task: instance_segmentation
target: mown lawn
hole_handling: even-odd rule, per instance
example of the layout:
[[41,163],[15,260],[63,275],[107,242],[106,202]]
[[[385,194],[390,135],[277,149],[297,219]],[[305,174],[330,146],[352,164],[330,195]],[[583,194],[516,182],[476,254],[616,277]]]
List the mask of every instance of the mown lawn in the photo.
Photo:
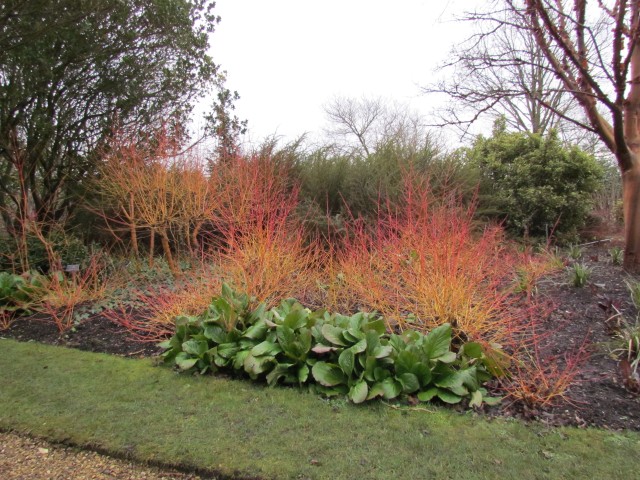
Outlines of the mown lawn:
[[244,478],[379,479],[458,478],[473,479],[636,478],[640,464],[640,434],[631,432],[620,433],[594,429],[553,428],[516,421],[482,419],[471,413],[461,414],[435,407],[411,411],[395,409],[380,403],[354,407],[342,400],[327,400],[291,388],[269,388],[243,381],[222,378],[179,375],[166,368],[155,367],[150,360],[135,360],[4,339],[0,341],[0,427],[59,441],[89,446],[135,459],[204,470],[221,477]]

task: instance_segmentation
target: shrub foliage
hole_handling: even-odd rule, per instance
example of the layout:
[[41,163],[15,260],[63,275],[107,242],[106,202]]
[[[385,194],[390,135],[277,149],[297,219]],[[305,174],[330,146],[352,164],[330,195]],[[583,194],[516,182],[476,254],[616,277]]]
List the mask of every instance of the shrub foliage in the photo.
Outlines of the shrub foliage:
[[557,234],[573,235],[583,225],[592,206],[593,195],[597,190],[603,174],[601,165],[590,155],[576,147],[564,147],[555,132],[545,136],[535,134],[506,132],[504,123],[497,121],[492,138],[479,137],[466,154],[468,161],[479,169],[481,176],[480,214],[504,221],[505,227],[515,234],[529,236],[543,236],[553,231]]

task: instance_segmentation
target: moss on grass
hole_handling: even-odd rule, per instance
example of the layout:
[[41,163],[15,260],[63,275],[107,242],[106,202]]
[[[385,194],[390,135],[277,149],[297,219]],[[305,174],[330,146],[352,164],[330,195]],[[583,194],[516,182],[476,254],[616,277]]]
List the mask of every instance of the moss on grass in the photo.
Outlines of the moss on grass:
[[488,421],[470,414],[460,414],[433,407],[434,413],[395,410],[379,403],[356,407],[341,400],[330,401],[290,388],[269,388],[241,381],[222,378],[177,375],[169,369],[154,367],[150,360],[133,360],[30,343],[0,340],[0,428],[17,430],[56,441],[66,441],[132,457],[137,460],[181,465],[231,477],[339,479],[457,478],[476,479],[635,478],[639,468],[640,435],[632,432],[620,433],[594,429],[555,428],[504,420]]

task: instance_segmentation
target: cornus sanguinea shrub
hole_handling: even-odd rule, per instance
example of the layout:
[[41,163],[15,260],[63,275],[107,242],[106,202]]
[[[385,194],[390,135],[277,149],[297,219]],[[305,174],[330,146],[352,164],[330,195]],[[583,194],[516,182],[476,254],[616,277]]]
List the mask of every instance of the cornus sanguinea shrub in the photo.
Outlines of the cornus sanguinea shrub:
[[404,184],[403,197],[398,207],[380,205],[377,222],[373,226],[353,221],[338,260],[342,297],[358,297],[363,306],[378,311],[384,316],[388,329],[404,330],[411,329],[426,332],[446,323],[451,325],[455,336],[462,340],[508,343],[516,329],[520,328],[522,318],[514,304],[512,293],[512,280],[517,258],[504,240],[502,229],[498,226],[485,226],[479,229],[473,222],[473,208],[463,206],[454,193],[448,198],[434,198],[430,193],[427,181],[407,175]]
[[259,301],[263,301],[272,306],[291,295],[304,296],[306,291],[314,285],[318,269],[318,252],[314,244],[309,242],[303,227],[294,214],[298,203],[299,188],[288,181],[289,175],[268,158],[256,157],[235,157],[215,167],[213,177],[217,178],[217,189],[218,207],[214,221],[220,244],[210,259],[220,266],[220,276],[235,287],[248,292]]

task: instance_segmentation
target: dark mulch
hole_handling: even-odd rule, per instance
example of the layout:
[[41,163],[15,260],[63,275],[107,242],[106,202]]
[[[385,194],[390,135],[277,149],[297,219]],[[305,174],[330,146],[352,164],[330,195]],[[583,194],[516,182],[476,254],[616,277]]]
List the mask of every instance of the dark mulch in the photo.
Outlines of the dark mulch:
[[126,329],[101,315],[96,315],[84,320],[71,331],[60,334],[55,325],[42,316],[36,315],[19,319],[8,330],[0,334],[21,341],[33,341],[79,349],[86,351],[106,353],[130,357],[148,357],[160,354],[162,350],[153,342],[143,342],[132,336]]
[[[545,279],[537,287],[537,296],[553,303],[553,309],[549,317],[540,322],[540,328],[549,332],[545,352],[561,356],[587,343],[589,354],[578,375],[576,383],[570,387],[565,399],[552,406],[541,409],[530,408],[525,405],[506,402],[498,409],[492,409],[490,415],[523,417],[529,419],[537,419],[552,425],[598,426],[613,429],[627,429],[640,431],[640,395],[629,392],[624,386],[618,363],[603,352],[601,344],[611,339],[611,333],[604,322],[608,316],[597,304],[611,301],[629,319],[635,318],[636,312],[624,282],[627,277],[621,267],[612,265],[608,252],[612,243],[602,243],[586,247],[581,261],[593,269],[588,287],[578,288],[568,285],[566,271]],[[85,350],[134,357],[146,357],[160,354],[161,350],[153,343],[138,341],[125,329],[103,316],[97,315],[84,321],[71,332],[60,335],[55,326],[44,318],[35,316],[18,320],[11,328],[0,335],[24,341],[35,341]]]
[[613,313],[605,312],[599,304],[606,306],[610,302],[631,322],[637,314],[625,282],[629,277],[620,266],[613,265],[608,251],[614,246],[609,242],[586,246],[583,255],[578,261],[592,269],[588,285],[582,288],[576,288],[568,283],[569,275],[564,271],[542,280],[537,289],[538,298],[551,302],[552,308],[550,315],[539,323],[540,332],[545,336],[541,357],[549,356],[561,358],[574,352],[581,347],[585,348],[587,355],[573,384],[566,393],[566,399],[560,399],[553,405],[540,410],[521,404],[504,404],[500,414],[536,419],[555,425],[595,426],[613,429],[640,430],[640,395],[628,391],[624,385],[618,362],[608,355],[604,344],[612,339],[612,332],[606,321]]

